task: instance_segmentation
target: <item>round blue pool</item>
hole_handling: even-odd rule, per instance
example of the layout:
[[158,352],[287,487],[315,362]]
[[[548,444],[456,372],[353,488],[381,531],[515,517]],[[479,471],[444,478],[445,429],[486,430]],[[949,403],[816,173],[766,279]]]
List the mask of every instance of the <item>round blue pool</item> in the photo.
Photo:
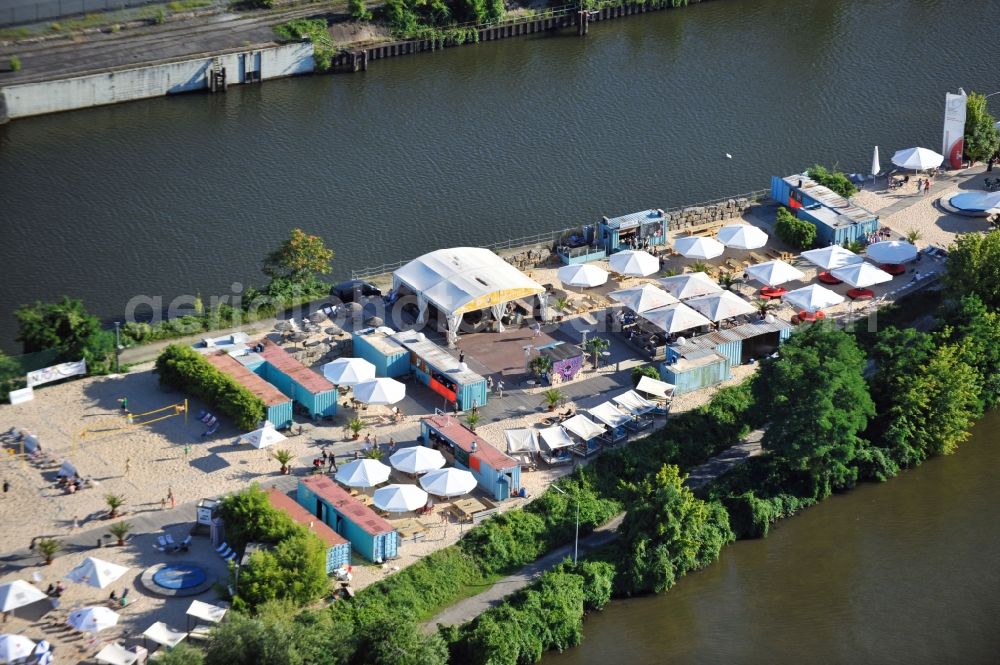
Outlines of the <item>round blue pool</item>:
[[173,590],[186,589],[204,584],[207,579],[207,573],[201,568],[192,564],[178,563],[180,564],[169,564],[154,573],[152,577],[154,582],[161,587]]
[[970,214],[984,216],[993,212],[1000,207],[1000,192],[986,193],[988,192],[968,192],[955,195],[948,202],[959,211]]

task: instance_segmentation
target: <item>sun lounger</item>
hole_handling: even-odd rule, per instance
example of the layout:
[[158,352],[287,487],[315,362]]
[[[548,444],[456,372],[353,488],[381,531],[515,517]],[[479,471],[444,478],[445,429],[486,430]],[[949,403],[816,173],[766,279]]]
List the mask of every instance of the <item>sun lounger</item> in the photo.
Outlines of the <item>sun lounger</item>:
[[224,559],[228,559],[233,553],[233,551],[227,543],[223,543],[218,547],[216,549],[217,553]]
[[171,547],[175,547],[175,542],[171,535],[172,534],[167,533],[164,535],[164,539],[167,545]]

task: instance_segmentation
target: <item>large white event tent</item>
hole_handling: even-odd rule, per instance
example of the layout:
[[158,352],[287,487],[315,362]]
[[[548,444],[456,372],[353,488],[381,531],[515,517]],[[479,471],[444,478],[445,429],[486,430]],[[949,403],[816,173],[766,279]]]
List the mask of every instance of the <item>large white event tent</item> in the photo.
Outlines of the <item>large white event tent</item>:
[[863,258],[856,254],[838,245],[832,245],[830,246],[806,251],[801,254],[802,258],[825,270],[831,270],[862,262]]
[[804,273],[791,265],[781,260],[775,260],[758,264],[751,266],[746,269],[746,273],[754,279],[768,286],[774,287],[787,282],[801,279],[804,277]]
[[589,288],[602,285],[607,282],[609,275],[606,271],[594,265],[588,264],[571,264],[559,268],[557,272],[557,277],[564,285],[574,287]]
[[322,369],[324,377],[332,383],[339,386],[352,386],[376,378],[376,367],[370,362],[362,358],[339,358],[324,365]]
[[116,564],[92,557],[88,557],[68,573],[65,578],[71,581],[102,589],[117,580],[128,571],[127,567]]
[[623,275],[643,277],[654,274],[660,270],[660,264],[658,258],[642,250],[624,250],[611,256],[609,260],[609,266],[613,272]]
[[723,289],[704,272],[698,272],[657,279],[670,295],[681,300],[722,291]]
[[782,296],[783,300],[794,307],[811,313],[843,302],[845,298],[831,290],[815,284],[788,292]]
[[722,227],[716,235],[717,239],[729,248],[748,250],[757,249],[766,245],[768,239],[768,235],[760,229],[751,225],[743,224],[730,224]]
[[644,312],[639,315],[668,334],[679,332],[707,325],[711,325],[711,321],[701,314],[683,303],[679,303]]
[[892,275],[882,270],[868,262],[862,262],[833,270],[831,274],[834,278],[838,279],[850,285],[855,288],[863,288],[877,284],[887,282],[892,280]]
[[538,437],[536,431],[528,428],[513,429],[505,430],[504,434],[507,444],[508,453],[534,453],[539,452]]
[[605,427],[596,423],[592,420],[581,414],[577,414],[562,422],[561,426],[566,430],[577,436],[584,441],[589,441],[601,435],[605,432]]
[[608,293],[609,298],[623,305],[634,312],[638,313],[679,302],[676,298],[663,290],[647,283],[639,287],[624,289]]
[[595,418],[609,427],[615,429],[624,425],[633,419],[632,415],[621,410],[609,401],[588,409],[588,412]]
[[869,245],[865,251],[867,256],[872,260],[887,264],[899,264],[909,262],[916,258],[918,251],[914,245],[903,241],[883,241]]
[[712,321],[716,322],[733,317],[754,313],[756,309],[748,302],[730,291],[721,291],[722,292],[697,297],[684,301],[687,305]]
[[931,150],[919,147],[896,151],[891,159],[892,163],[898,167],[920,171],[939,167],[944,160],[943,156]]
[[438,250],[420,256],[393,273],[393,289],[405,287],[416,295],[420,322],[426,321],[428,305],[434,305],[446,318],[449,332],[452,337],[457,335],[463,314],[488,308],[499,323],[507,302],[538,295],[544,308],[544,288],[488,249],[468,247],[459,247]]

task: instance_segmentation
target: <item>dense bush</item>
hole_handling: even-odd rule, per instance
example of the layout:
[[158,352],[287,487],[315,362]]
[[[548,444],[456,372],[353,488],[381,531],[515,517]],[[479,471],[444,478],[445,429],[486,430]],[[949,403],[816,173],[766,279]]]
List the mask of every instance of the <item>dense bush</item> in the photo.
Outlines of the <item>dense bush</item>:
[[86,360],[88,374],[102,374],[114,369],[115,345],[114,333],[102,329],[99,319],[85,310],[82,301],[64,296],[58,303],[47,303],[37,302],[32,305],[22,305],[15,310],[14,315],[18,323],[17,341],[21,342],[25,354],[51,350],[58,350],[57,362]]
[[782,207],[777,210],[775,225],[775,232],[779,239],[791,246],[798,249],[809,249],[814,245],[816,237],[816,227],[810,222],[799,219],[786,208]]
[[201,398],[233,419],[237,426],[246,430],[255,429],[266,417],[267,408],[262,400],[216,368],[199,353],[187,346],[169,345],[156,360],[156,369],[161,384],[187,392],[196,397]]
[[815,165],[807,171],[807,175],[813,180],[819,184],[826,187],[845,198],[849,198],[858,192],[857,188],[843,172],[829,170],[823,166],[819,165]]
[[[327,21],[323,19],[316,19],[300,18],[278,25],[273,28],[276,35],[283,40],[309,39],[313,43],[314,49],[314,59],[317,71],[325,71],[330,69],[336,49],[328,31]],[[329,252],[329,258],[320,259],[319,265],[328,265],[333,253],[323,247],[323,252]],[[295,232],[305,235],[301,230],[297,229],[293,231],[293,242]],[[312,275],[307,275],[308,279],[312,279]],[[297,279],[296,283],[305,283]],[[365,8],[362,2],[361,9]],[[321,248],[323,242],[319,241]]]
[[460,548],[476,562],[485,574],[508,572],[520,567],[536,559],[544,550],[546,545],[544,520],[534,513],[523,510],[512,510],[498,515],[484,522],[477,528],[470,531],[459,543]]

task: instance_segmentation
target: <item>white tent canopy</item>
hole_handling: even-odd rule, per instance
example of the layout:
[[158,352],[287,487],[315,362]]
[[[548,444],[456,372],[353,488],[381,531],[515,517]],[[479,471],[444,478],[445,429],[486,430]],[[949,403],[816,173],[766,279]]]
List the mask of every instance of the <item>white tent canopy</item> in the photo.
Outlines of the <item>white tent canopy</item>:
[[684,299],[718,292],[724,290],[704,272],[698,272],[658,279],[659,283],[663,285],[669,294],[678,299]]
[[939,167],[944,160],[943,156],[931,150],[920,147],[906,149],[897,151],[891,159],[892,163],[897,166],[903,168],[917,170],[925,170]]
[[891,281],[893,276],[868,262],[862,262],[840,268],[831,271],[832,276],[856,288],[864,288],[873,285]]
[[[642,415],[651,411],[656,408],[656,404],[640,395],[634,390],[630,390],[620,395],[612,398],[612,400],[620,409],[629,414],[638,415]],[[667,390],[663,389],[661,397],[666,397]],[[657,381],[649,377],[643,377],[652,381]],[[672,391],[672,385],[669,389]],[[671,384],[663,384],[668,386]]]
[[115,642],[111,642],[104,646],[101,650],[95,657],[96,662],[108,665],[131,665],[138,660],[138,655],[134,652],[126,649]]
[[392,454],[389,459],[391,466],[404,473],[419,474],[444,467],[446,461],[441,452],[435,449],[420,445],[403,448]]
[[783,300],[797,309],[804,310],[811,313],[843,302],[845,298],[831,290],[815,284],[788,292],[782,296]]
[[376,375],[376,367],[368,361],[362,358],[339,358],[323,366],[323,374],[325,378],[335,385],[348,386],[353,386],[366,381],[374,379]]
[[612,271],[619,274],[631,276],[646,276],[654,274],[660,270],[659,259],[644,251],[638,250],[625,250],[612,255],[609,260],[609,265]]
[[561,426],[554,426],[547,428],[541,429],[538,433],[541,440],[550,450],[554,450],[574,445],[573,441]]
[[391,472],[390,467],[375,459],[359,459],[340,466],[334,478],[340,483],[350,487],[368,488],[386,482]]
[[908,242],[898,241],[884,241],[870,244],[866,249],[866,255],[872,260],[888,264],[901,264],[912,260],[916,258],[918,251],[916,247]]
[[609,427],[616,428],[624,425],[632,420],[632,416],[620,410],[610,402],[605,402],[587,410],[595,418]]
[[504,430],[504,433],[507,444],[508,452],[512,453],[523,452],[538,452],[539,450],[537,433],[534,430],[526,428]]
[[608,297],[637,313],[679,302],[676,298],[665,291],[648,283],[638,287],[609,292]]
[[392,484],[374,491],[373,504],[378,508],[387,512],[396,513],[409,512],[426,505],[428,496],[427,492],[412,484]]
[[668,383],[648,376],[642,376],[637,385],[636,390],[662,398],[669,398],[672,394],[674,389],[674,385]]
[[391,378],[381,377],[357,384],[354,388],[354,395],[357,400],[370,405],[385,405],[394,404],[405,398],[406,390],[405,384]]
[[567,286],[583,287],[587,288],[603,285],[607,280],[609,275],[606,271],[594,265],[588,264],[573,264],[559,268],[557,272],[557,276],[560,282]]
[[830,270],[862,262],[863,258],[856,254],[838,245],[832,245],[827,247],[810,250],[801,253],[801,257],[825,270]]
[[707,237],[689,236],[676,239],[674,243],[674,249],[686,258],[695,259],[711,259],[720,256],[725,250],[725,246],[717,240]]
[[17,580],[0,586],[0,612],[7,612],[47,598],[46,594],[28,582],[21,580]]
[[457,333],[463,313],[489,308],[498,320],[507,302],[544,293],[543,287],[488,249],[468,247],[459,247],[437,250],[417,258],[393,273],[393,289],[405,286],[417,295],[420,322],[426,321],[427,305],[432,304],[446,315],[450,332]]
[[804,277],[804,273],[791,265],[781,260],[775,260],[758,264],[751,266],[746,269],[747,274],[754,279],[769,286],[776,286],[790,281],[799,280]]
[[642,312],[640,316],[667,333],[679,332],[705,325],[710,325],[711,321],[684,303],[680,303]]
[[447,498],[466,494],[472,491],[477,486],[477,481],[472,472],[450,467],[429,472],[420,478],[420,485],[428,493]]
[[604,426],[598,424],[581,414],[577,414],[566,420],[561,425],[563,428],[585,441],[588,441],[606,432]]
[[737,249],[751,250],[763,247],[768,242],[768,235],[763,231],[755,226],[744,224],[733,224],[722,227],[717,234],[717,239],[727,247]]
[[187,610],[186,615],[210,623],[220,623],[228,610],[226,606],[215,605],[194,599]]
[[170,626],[163,622],[157,621],[143,632],[143,637],[151,640],[167,648],[171,648],[177,645],[187,637],[187,633],[178,630]]
[[71,581],[102,589],[117,580],[128,571],[127,567],[112,563],[93,557],[87,557],[84,561],[68,573],[65,578]]
[[100,631],[116,625],[119,619],[119,615],[111,609],[101,606],[91,606],[76,610],[70,613],[66,622],[70,626],[81,632],[96,633]]
[[26,658],[31,655],[35,648],[35,642],[21,635],[15,634],[4,634],[0,636],[0,662],[5,663],[15,662]]
[[266,422],[263,427],[240,437],[239,441],[248,443],[254,447],[260,449],[270,446],[285,440],[285,436],[276,430],[270,422]]
[[756,312],[755,308],[748,302],[730,291],[722,291],[718,293],[701,296],[687,300],[687,305],[712,321],[718,322],[722,320]]

